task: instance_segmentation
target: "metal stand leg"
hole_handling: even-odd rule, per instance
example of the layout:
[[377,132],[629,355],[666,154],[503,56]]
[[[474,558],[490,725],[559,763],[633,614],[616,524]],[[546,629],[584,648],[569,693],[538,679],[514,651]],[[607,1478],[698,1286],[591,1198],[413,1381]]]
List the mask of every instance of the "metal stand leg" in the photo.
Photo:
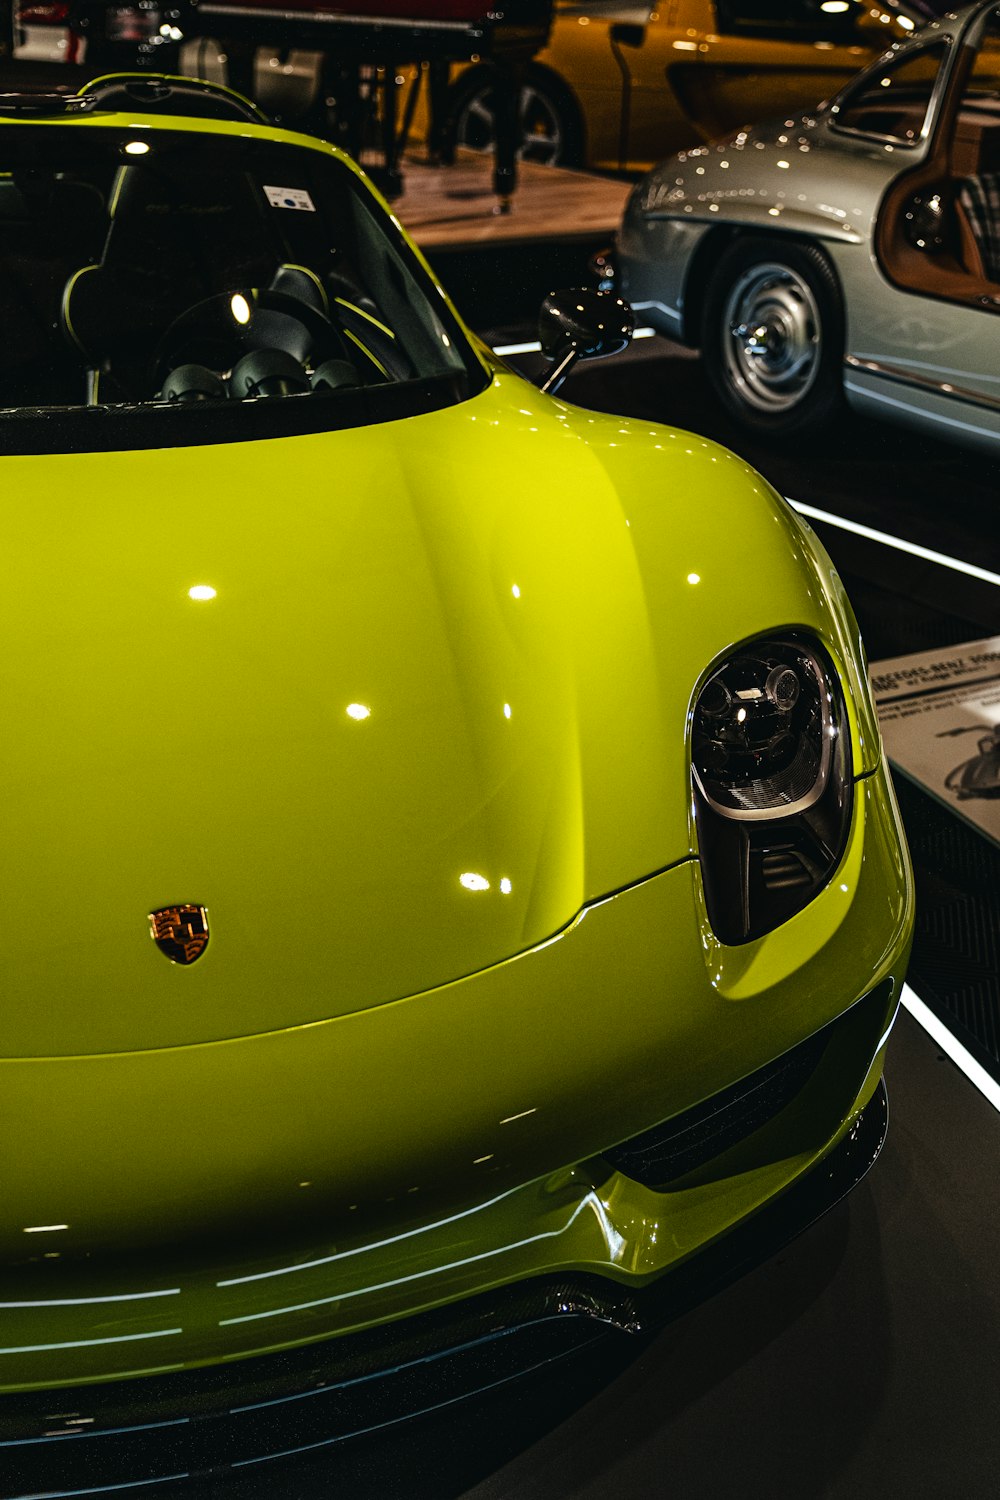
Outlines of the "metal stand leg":
[[450,64],[446,61],[434,60],[428,64],[428,90],[429,110],[428,153],[432,161],[440,161],[442,165],[452,166],[455,159],[455,140],[449,113],[449,98]]
[[402,177],[399,168],[399,140],[397,132],[397,99],[396,64],[390,61],[382,70],[381,89],[382,94],[381,125],[381,144],[384,163],[384,192],[388,198],[400,197],[403,189]]
[[[226,59],[226,80],[230,87],[247,98],[253,99],[255,95],[255,67],[256,45],[252,42],[227,38],[222,40]],[[88,47],[88,63],[90,59],[90,51]]]
[[328,52],[324,58],[322,87],[325,99],[329,101],[329,123],[325,134],[331,141],[349,154],[360,164],[364,137],[364,124],[370,106],[371,68],[351,59],[335,57]]
[[15,41],[14,0],[0,0],[0,56],[13,58]]
[[520,98],[525,66],[519,60],[503,59],[497,61],[495,69],[496,81],[494,91],[495,128],[496,133],[494,179],[494,189],[498,199],[497,212],[504,214],[511,212],[511,199],[517,184],[517,153],[520,142]]
[[403,117],[397,140],[397,159],[401,159],[406,151],[426,68],[426,64],[418,64],[416,73],[409,87],[403,113]]

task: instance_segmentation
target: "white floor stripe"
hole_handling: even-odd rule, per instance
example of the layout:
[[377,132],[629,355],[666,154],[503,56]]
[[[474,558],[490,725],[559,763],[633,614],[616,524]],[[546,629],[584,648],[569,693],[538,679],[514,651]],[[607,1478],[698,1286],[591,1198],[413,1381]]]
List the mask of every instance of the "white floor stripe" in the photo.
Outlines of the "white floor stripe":
[[789,503],[795,510],[809,519],[819,521],[925,560],[996,586],[1000,586],[1000,574],[883,532],[833,513],[825,511],[787,496]]
[[[1000,1111],[1000,1086],[957,1039],[944,1023],[926,1006],[909,986],[905,985],[900,999],[903,1006],[994,1108]],[[812,520],[820,521],[994,585],[1000,587],[1000,574],[973,565],[795,500],[788,498],[795,510]]]
[[944,1023],[925,1005],[908,985],[904,985],[901,996],[901,1004],[994,1108],[1000,1112],[1000,1086],[957,1039]]
[[[540,352],[541,346],[537,340],[528,342],[497,347],[493,350],[498,356],[503,357],[527,353]],[[655,336],[656,330],[650,327],[642,327],[636,329],[633,334],[633,340]]]

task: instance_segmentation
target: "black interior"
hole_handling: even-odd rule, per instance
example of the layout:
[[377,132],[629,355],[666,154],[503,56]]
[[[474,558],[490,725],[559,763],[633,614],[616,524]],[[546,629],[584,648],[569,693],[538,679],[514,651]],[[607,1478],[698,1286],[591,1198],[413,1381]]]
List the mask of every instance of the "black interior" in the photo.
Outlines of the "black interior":
[[[29,127],[10,133],[20,157],[0,179],[0,261],[6,348],[0,375],[0,410],[44,408],[257,399],[263,396],[324,395],[446,376],[452,378],[478,367],[451,314],[393,228],[339,163],[307,151],[237,137],[124,136],[119,132],[36,132]],[[243,367],[238,382],[232,375],[243,359],[267,354],[274,358]],[[195,366],[207,373],[177,381],[173,372]]]

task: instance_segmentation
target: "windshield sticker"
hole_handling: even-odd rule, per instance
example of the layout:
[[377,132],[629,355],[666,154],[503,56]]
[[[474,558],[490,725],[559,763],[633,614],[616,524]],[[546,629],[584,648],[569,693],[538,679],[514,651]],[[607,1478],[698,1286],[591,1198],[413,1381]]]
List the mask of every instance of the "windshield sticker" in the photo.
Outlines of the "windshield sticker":
[[308,191],[303,189],[264,185],[264,189],[268,202],[272,207],[315,212],[315,206]]

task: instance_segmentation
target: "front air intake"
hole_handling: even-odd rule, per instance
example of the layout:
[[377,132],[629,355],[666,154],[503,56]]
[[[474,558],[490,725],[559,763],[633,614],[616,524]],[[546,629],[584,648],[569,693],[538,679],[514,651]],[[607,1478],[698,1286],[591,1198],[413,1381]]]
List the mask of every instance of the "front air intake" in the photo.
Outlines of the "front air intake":
[[[829,1052],[830,1067],[821,1070],[828,1081],[823,1088],[830,1132],[843,1116],[885,1037],[892,1013],[894,983],[891,978],[880,983],[827,1025],[760,1069],[653,1128],[601,1154],[612,1167],[646,1187],[662,1189],[718,1157],[775,1119],[808,1085]],[[841,1081],[830,1091],[829,1078]]]
[[664,1187],[721,1154],[774,1118],[801,1090],[817,1066],[825,1048],[828,1028],[823,1029],[773,1062],[681,1114],[603,1154],[604,1158],[619,1171],[647,1187]]

